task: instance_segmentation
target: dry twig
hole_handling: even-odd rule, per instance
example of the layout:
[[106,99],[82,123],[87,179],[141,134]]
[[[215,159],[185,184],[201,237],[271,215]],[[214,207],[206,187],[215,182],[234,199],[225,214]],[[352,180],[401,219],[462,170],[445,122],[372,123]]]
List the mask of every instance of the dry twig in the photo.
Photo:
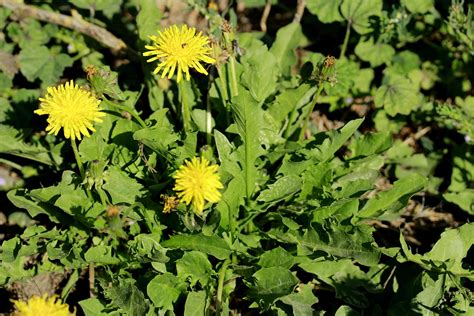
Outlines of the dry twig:
[[57,13],[44,10],[31,5],[27,5],[11,0],[0,0],[0,6],[5,7],[13,11],[20,19],[30,17],[38,20],[63,26],[64,27],[72,29],[93,38],[102,44],[108,47],[115,53],[126,49],[127,45],[121,40],[105,29],[84,20],[79,16],[75,16],[73,17]]
[[298,0],[297,4],[296,11],[293,21],[294,22],[300,22],[302,18],[306,4],[306,0]]
[[260,22],[260,26],[262,31],[263,31],[265,34],[267,30],[267,26],[266,24],[268,17],[270,13],[271,7],[271,0],[267,0],[266,4],[264,8]]
[[90,263],[88,272],[89,274],[89,296],[90,298],[94,298],[95,296],[95,270],[94,263]]
[[405,139],[404,142],[405,144],[412,145],[421,138],[429,132],[431,131],[431,127],[428,126],[420,130],[416,133]]

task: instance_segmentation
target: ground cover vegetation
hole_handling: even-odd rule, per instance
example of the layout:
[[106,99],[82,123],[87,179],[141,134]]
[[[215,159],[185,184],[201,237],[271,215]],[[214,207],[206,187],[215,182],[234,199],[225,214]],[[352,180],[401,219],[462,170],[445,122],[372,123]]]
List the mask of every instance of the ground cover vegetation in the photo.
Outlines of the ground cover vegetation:
[[28,1],[0,0],[0,314],[29,315],[319,315],[474,315],[473,299],[474,129],[474,5],[462,0],[262,0],[210,1],[114,0]]

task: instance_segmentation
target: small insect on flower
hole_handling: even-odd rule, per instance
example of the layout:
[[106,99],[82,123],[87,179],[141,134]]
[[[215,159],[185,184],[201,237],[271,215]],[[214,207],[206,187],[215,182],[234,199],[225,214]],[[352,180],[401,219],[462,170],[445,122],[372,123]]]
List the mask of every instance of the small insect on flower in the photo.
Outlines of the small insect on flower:
[[194,157],[190,161],[186,161],[184,165],[182,165],[175,175],[176,183],[173,189],[177,192],[177,194],[181,201],[187,205],[192,204],[195,213],[199,215],[204,211],[205,201],[215,203],[219,201],[221,197],[219,190],[223,188],[223,184],[221,183],[217,165],[210,165],[210,163],[207,159]]
[[80,87],[71,80],[64,85],[60,85],[56,87],[48,87],[45,97],[39,99],[41,107],[33,112],[39,115],[48,115],[46,131],[56,136],[62,127],[64,131],[64,135],[67,139],[71,138],[72,140],[81,139],[82,135],[89,137],[90,131],[94,132],[93,122],[102,122],[102,118],[105,114],[99,110],[100,101],[96,98],[88,91]]
[[154,45],[147,45],[144,47],[150,51],[143,53],[143,56],[154,56],[146,61],[151,62],[159,59],[159,63],[153,72],[156,74],[162,71],[162,79],[167,75],[170,80],[177,70],[177,82],[180,82],[185,74],[186,80],[190,80],[190,67],[201,73],[207,75],[208,73],[201,63],[202,62],[212,64],[216,62],[215,58],[210,57],[211,49],[209,46],[209,38],[200,32],[196,34],[196,29],[192,27],[190,29],[186,24],[179,28],[175,25],[167,28],[162,32],[158,32],[158,36],[149,36]]
[[42,297],[34,296],[27,301],[28,302],[17,300],[12,301],[15,306],[14,316],[40,316],[44,315],[53,316],[66,316],[75,315],[75,312],[71,313],[69,311],[69,307],[67,304],[63,304],[56,296],[49,297],[45,293]]

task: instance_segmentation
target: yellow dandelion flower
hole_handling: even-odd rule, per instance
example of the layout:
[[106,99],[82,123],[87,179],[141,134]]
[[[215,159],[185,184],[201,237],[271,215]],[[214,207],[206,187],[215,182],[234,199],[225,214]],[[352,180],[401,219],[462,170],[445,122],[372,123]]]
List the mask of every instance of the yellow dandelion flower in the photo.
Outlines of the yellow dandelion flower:
[[81,135],[90,136],[89,130],[94,132],[93,122],[102,122],[101,117],[105,115],[99,108],[100,101],[96,98],[88,91],[80,87],[71,80],[71,81],[57,87],[48,87],[46,96],[40,99],[40,107],[33,112],[39,115],[48,115],[46,131],[56,136],[62,127],[64,130],[64,136],[73,140],[77,139],[81,140]]
[[162,71],[162,79],[168,74],[168,78],[172,78],[177,67],[177,82],[181,81],[184,73],[186,76],[186,80],[190,80],[189,68],[193,68],[200,73],[207,75],[208,73],[202,65],[201,62],[212,64],[217,61],[210,56],[211,49],[208,45],[210,40],[200,32],[196,34],[196,29],[192,27],[189,29],[187,25],[183,25],[180,30],[176,25],[167,28],[162,32],[158,32],[158,36],[149,36],[154,44],[145,46],[149,51],[143,53],[143,56],[154,56],[146,61],[152,62],[158,59],[160,62],[153,72],[156,74]]
[[207,159],[194,157],[191,161],[186,161],[184,166],[183,164],[174,177],[176,179],[176,183],[173,189],[176,191],[180,201],[188,205],[192,202],[194,210],[198,215],[202,213],[205,205],[205,201],[215,203],[219,201],[221,197],[219,190],[223,188],[218,172],[218,165],[210,165],[210,163]]
[[75,312],[71,313],[69,311],[69,305],[61,303],[57,296],[47,297],[47,293],[41,297],[34,296],[27,301],[28,302],[17,300],[19,301],[13,301],[16,309],[13,315],[16,316],[40,316],[44,315],[53,316],[64,316],[75,315]]

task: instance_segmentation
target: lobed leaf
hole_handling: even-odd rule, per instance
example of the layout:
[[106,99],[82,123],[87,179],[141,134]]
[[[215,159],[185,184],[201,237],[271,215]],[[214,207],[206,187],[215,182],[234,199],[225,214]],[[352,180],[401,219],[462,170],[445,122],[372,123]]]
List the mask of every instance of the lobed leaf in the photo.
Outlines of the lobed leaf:
[[213,256],[221,260],[227,259],[232,252],[227,243],[222,239],[216,236],[192,235],[187,235],[183,234],[181,235],[176,235],[172,236],[167,240],[162,242],[161,245],[168,248],[178,248],[192,250],[196,250]]

